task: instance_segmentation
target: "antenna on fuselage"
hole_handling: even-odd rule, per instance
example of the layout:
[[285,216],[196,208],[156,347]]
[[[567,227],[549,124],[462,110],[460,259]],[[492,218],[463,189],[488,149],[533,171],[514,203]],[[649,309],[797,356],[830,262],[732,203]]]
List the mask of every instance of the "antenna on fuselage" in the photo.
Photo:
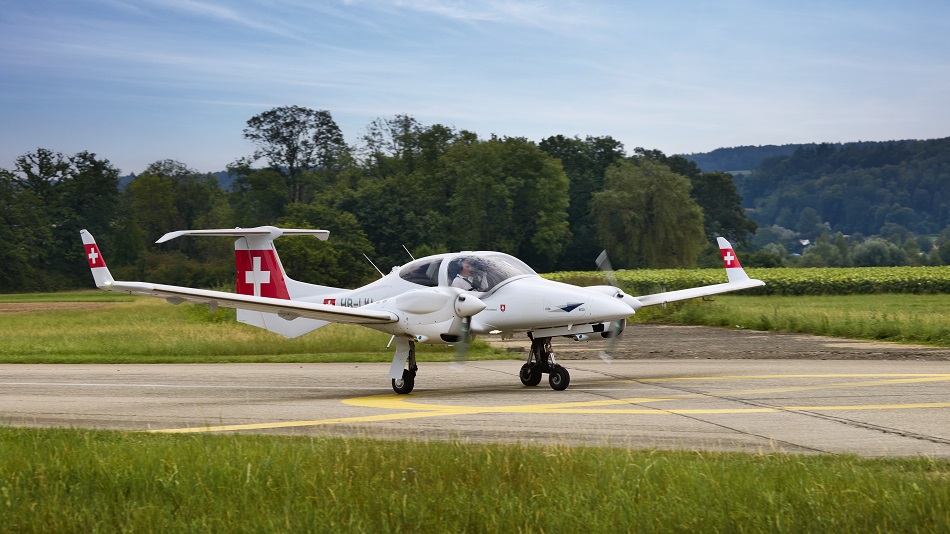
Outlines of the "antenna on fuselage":
[[416,258],[415,258],[406,246],[404,243],[402,246],[407,253],[414,262]]
[[382,278],[386,277],[385,276],[384,274],[368,256],[367,254],[363,253],[364,256],[371,265],[375,268]]

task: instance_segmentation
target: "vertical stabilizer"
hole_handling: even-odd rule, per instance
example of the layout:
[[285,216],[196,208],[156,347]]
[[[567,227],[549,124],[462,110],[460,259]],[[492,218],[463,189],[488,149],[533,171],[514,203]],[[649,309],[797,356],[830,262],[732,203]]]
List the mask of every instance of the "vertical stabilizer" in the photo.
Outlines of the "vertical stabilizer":
[[[285,235],[308,235],[323,240],[328,238],[329,232],[325,230],[301,229],[283,229],[269,226],[251,228],[189,230],[170,232],[156,242],[160,243],[185,235],[208,236],[235,236],[236,293],[241,294],[291,300],[303,300],[325,294],[345,292],[340,289],[299,282],[288,277],[282,265],[273,242],[278,237]],[[291,320],[283,319],[276,314],[242,309],[237,309],[237,321],[290,337],[297,337],[325,325],[329,322],[312,319],[298,318]]]

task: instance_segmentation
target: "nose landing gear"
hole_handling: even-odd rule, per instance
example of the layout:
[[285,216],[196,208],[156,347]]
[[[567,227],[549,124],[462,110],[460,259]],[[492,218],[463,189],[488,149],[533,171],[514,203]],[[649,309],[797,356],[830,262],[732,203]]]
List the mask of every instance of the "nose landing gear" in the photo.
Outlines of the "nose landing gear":
[[570,375],[566,368],[556,363],[551,345],[551,337],[532,339],[531,349],[526,362],[521,368],[519,375],[521,382],[526,386],[537,386],[541,381],[543,373],[549,373],[549,384],[553,390],[560,391],[568,387],[570,380]]

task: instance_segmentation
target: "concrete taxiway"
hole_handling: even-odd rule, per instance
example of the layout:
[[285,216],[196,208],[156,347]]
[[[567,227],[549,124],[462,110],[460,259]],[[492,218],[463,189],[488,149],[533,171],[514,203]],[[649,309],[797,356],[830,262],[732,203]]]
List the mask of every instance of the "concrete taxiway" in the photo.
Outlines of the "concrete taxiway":
[[950,361],[868,361],[772,359],[653,359],[645,360],[560,360],[571,372],[571,386],[564,392],[551,391],[546,380],[536,387],[523,387],[517,376],[520,360],[467,362],[460,370],[450,363],[421,363],[413,395],[394,395],[386,378],[388,364],[362,364],[0,365],[0,424],[22,426],[57,426],[161,432],[253,432],[524,443],[605,445],[642,448],[795,453],[853,453],[866,456],[924,456],[950,460]]

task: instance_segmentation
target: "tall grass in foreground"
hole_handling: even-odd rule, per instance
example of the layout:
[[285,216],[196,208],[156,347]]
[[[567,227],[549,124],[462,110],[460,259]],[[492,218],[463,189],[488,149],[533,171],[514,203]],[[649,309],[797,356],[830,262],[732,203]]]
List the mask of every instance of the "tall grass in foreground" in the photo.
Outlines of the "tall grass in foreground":
[[808,296],[793,297],[720,295],[706,301],[698,300],[670,304],[665,309],[658,307],[643,309],[634,316],[637,321],[667,322],[758,330],[793,332],[850,338],[927,344],[939,346],[950,346],[950,295],[925,295],[887,294],[882,295]]
[[0,525],[9,532],[171,532],[182,531],[255,532],[293,531],[322,532],[829,532],[950,532],[950,463],[923,459],[863,459],[852,456],[810,456],[638,451],[620,449],[387,441],[267,436],[151,435],[100,431],[16,429],[0,429]]
[[[51,311],[0,315],[0,361],[11,363],[90,363],[255,362],[390,361],[393,349],[387,347],[390,335],[357,326],[332,324],[295,339],[290,339],[253,327],[237,323],[234,310],[221,308],[213,314],[204,306],[185,304],[173,306],[160,299],[126,296],[106,307],[80,311]],[[419,346],[420,360],[452,360],[455,348]],[[475,359],[494,356],[494,352],[483,343],[474,343],[466,356]],[[59,293],[65,301],[71,298],[86,298],[70,293]],[[21,297],[17,295],[3,295],[2,300]]]

